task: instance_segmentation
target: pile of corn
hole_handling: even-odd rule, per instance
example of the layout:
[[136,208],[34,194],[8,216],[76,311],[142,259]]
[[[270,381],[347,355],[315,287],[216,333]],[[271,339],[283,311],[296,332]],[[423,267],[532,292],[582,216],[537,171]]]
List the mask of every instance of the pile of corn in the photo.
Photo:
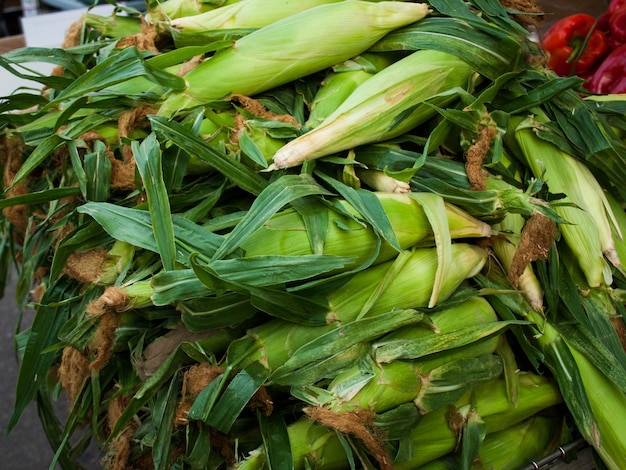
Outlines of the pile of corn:
[[[626,356],[624,345],[626,194],[626,103],[620,96],[585,97],[579,77],[560,78],[545,68],[539,48],[527,38],[533,13],[496,0],[368,1],[346,0],[150,0],[145,14],[120,6],[110,18],[88,14],[74,25],[60,49],[25,48],[0,56],[0,66],[43,86],[43,91],[20,90],[0,100],[0,152],[4,178],[2,207],[2,281],[17,267],[17,304],[36,313],[31,326],[17,325],[15,337],[20,369],[10,429],[34,400],[60,467],[76,469],[90,443],[96,442],[107,469],[513,469],[536,462],[579,437],[588,442],[599,466],[626,469]],[[42,61],[57,66],[49,76],[31,71],[27,64]],[[61,420],[53,405],[58,398],[70,404]]]

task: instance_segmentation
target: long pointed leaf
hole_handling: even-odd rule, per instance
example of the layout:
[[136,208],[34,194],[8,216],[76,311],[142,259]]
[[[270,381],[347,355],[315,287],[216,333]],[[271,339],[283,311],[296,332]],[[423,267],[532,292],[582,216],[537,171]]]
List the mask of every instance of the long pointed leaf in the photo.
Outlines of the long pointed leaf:
[[431,308],[437,304],[440,291],[446,276],[451,270],[453,261],[452,257],[451,238],[447,216],[443,198],[431,193],[413,193],[412,196],[423,208],[433,231],[437,251],[438,263],[432,292],[428,307]]
[[165,270],[174,270],[176,257],[176,247],[173,222],[170,211],[170,207],[167,190],[163,178],[161,152],[155,133],[152,133],[139,144],[136,140],[132,142],[132,150],[146,191],[152,223],[152,227],[157,247]]
[[237,186],[255,195],[259,194],[267,184],[265,179],[241,162],[229,157],[195,135],[183,125],[160,116],[150,116],[152,129],[166,139],[171,141],[177,146],[188,153],[211,164],[214,168],[232,181]]
[[318,184],[308,175],[286,175],[273,182],[262,191],[255,200],[245,217],[241,220],[225,240],[214,255],[214,259],[219,259],[231,253],[250,235],[264,224],[273,215],[284,206],[293,200],[315,194],[331,194]]

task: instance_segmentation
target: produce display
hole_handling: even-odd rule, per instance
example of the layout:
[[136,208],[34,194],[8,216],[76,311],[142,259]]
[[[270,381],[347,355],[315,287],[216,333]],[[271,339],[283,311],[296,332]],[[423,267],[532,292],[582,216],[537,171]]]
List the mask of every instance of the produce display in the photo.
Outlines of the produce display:
[[[144,13],[119,5],[109,18],[88,13],[72,26],[61,49],[22,48],[0,56],[0,66],[43,87],[0,97],[0,154],[3,170],[1,280],[17,271],[16,301],[20,311],[34,310],[33,324],[16,326],[15,341],[20,367],[10,430],[33,400],[55,455],[50,467],[81,468],[81,455],[96,445],[105,469],[517,469],[537,462],[580,438],[589,445],[598,468],[626,469],[626,326],[624,322],[626,241],[626,95],[590,92],[588,81],[567,69],[575,40],[589,44],[575,66],[589,74],[603,56],[588,19],[574,19],[537,43],[529,37],[542,12],[531,2],[487,0],[375,1],[345,0],[149,0]],[[44,76],[28,68],[33,61],[55,64],[54,72]]]
[[622,94],[626,92],[626,0],[611,0],[605,12],[597,18],[585,13],[577,13],[561,19],[551,26],[542,38],[542,46],[549,56],[548,66],[561,76],[578,75],[586,80],[585,87],[594,94]]

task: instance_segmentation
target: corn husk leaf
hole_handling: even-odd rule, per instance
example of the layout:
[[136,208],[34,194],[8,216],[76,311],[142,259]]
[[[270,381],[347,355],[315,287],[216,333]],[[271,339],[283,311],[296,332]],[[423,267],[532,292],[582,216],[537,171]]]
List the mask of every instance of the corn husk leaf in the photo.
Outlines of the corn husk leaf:
[[318,361],[325,357],[339,353],[344,349],[360,342],[368,341],[403,326],[421,322],[424,315],[412,310],[399,310],[369,318],[366,318],[347,323],[347,324],[322,335],[296,350],[285,363],[272,373],[271,379],[279,383],[284,383],[284,377],[300,368],[305,367],[310,363]]
[[231,253],[239,247],[243,241],[280,209],[292,200],[316,194],[320,195],[331,194],[307,175],[284,175],[267,186],[257,197],[246,215],[237,225],[214,254],[214,259],[219,259]]
[[[482,29],[467,26],[467,19],[444,17],[429,17],[413,25],[392,32],[371,48],[371,51],[432,49],[452,54],[467,62],[471,67],[489,78],[494,79],[500,76],[503,70],[509,70],[510,66],[516,59],[519,52],[519,40],[513,36],[486,22],[482,25]],[[470,19],[473,23],[477,22],[477,17],[471,13]]]
[[237,375],[234,376],[213,408],[206,421],[209,425],[224,433],[228,433],[235,420],[255,393],[268,378],[268,372],[266,368],[257,363],[253,363],[240,371]]
[[265,179],[260,176],[250,168],[231,158],[230,158],[195,135],[182,124],[156,116],[151,116],[150,120],[154,131],[168,141],[170,141],[186,152],[197,157],[211,165],[238,186],[254,194],[260,193],[267,183]]
[[261,434],[263,438],[263,446],[267,451],[268,467],[270,470],[284,468],[293,468],[293,461],[289,444],[289,437],[286,423],[282,414],[278,413],[274,413],[267,417],[263,413],[257,412],[257,417]]
[[156,135],[152,133],[139,144],[134,140],[132,146],[133,154],[147,194],[148,204],[157,249],[162,261],[165,270],[174,270],[176,261],[176,246],[173,222],[171,217],[168,193],[163,179],[162,160],[160,147],[156,139]]

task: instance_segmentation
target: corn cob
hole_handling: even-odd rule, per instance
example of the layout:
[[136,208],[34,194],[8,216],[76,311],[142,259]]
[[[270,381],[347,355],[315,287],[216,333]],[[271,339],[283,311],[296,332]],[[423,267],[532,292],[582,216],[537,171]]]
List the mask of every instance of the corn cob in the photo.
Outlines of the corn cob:
[[220,51],[185,75],[187,90],[170,95],[162,104],[159,115],[170,116],[182,109],[200,105],[209,101],[221,99],[231,94],[253,95],[319,71],[360,54],[391,30],[418,21],[428,13],[428,6],[424,4],[393,2],[372,3],[360,1],[350,1],[324,5],[301,12],[262,28],[236,41],[233,47]]
[[[561,429],[562,421],[560,417],[545,415],[540,413],[501,431],[487,435],[481,444],[479,454],[470,468],[477,470],[487,468],[493,470],[507,470],[521,467],[529,462],[538,460],[556,447]],[[419,467],[419,470],[449,470],[461,467],[457,452]]]
[[[501,222],[493,226],[494,230],[498,230],[503,233],[502,237],[495,237],[493,245],[494,251],[506,271],[510,272],[515,254],[516,250],[519,246],[519,237],[524,224],[524,219],[520,214],[508,213]],[[517,280],[517,286],[524,294],[533,308],[539,312],[543,311],[543,290],[533,270],[532,265],[528,264],[524,269]]]
[[612,280],[610,269],[605,260],[604,255],[614,264],[619,264],[619,259],[616,254],[611,226],[612,214],[602,189],[587,167],[570,155],[562,151],[552,144],[538,138],[532,129],[520,127],[515,134],[517,141],[520,145],[523,156],[537,178],[544,178],[552,194],[564,193],[567,197],[560,202],[576,205],[574,206],[556,206],[555,211],[569,223],[560,225],[560,229],[566,241],[579,260],[580,267],[585,273],[588,284],[592,287],[611,284]]
[[[519,394],[517,407],[513,405],[508,398],[506,382],[501,379],[479,384],[455,403],[455,410],[458,411],[470,404],[484,422],[487,434],[502,431],[542,411],[560,403],[562,399],[557,386],[553,381],[533,374],[521,372],[519,376]],[[424,416],[411,432],[410,438],[413,444],[412,454],[408,460],[394,463],[396,469],[415,469],[424,464],[441,457],[454,450],[458,437],[451,427],[455,414],[450,414],[452,410],[440,409]]]
[[[295,256],[315,253],[319,248],[312,246],[308,236],[301,216],[293,209],[287,209],[277,214],[267,223],[250,236],[241,246],[247,257],[274,254],[290,255]],[[389,219],[398,239],[400,247],[406,249],[431,240],[432,230],[420,204],[408,194],[407,195],[377,192],[376,196],[380,201]],[[376,244],[376,234],[370,229],[365,227],[358,221],[342,216],[338,213],[324,208],[329,214],[331,221],[328,226],[322,252],[329,255],[356,256],[355,265],[361,263],[371,256],[373,248]],[[450,232],[452,239],[490,236],[492,227],[471,217],[451,205],[446,205],[446,209]],[[391,246],[384,242],[376,261],[390,260],[397,252]],[[350,214],[359,217],[358,213],[345,201],[340,204]]]
[[379,142],[402,134],[427,120],[437,112],[432,107],[424,104],[425,101],[442,106],[453,100],[455,95],[438,95],[456,87],[466,87],[475,73],[464,61],[446,53],[429,50],[415,52],[387,67],[359,86],[335,111],[313,130],[291,141],[277,152],[271,169],[280,169],[299,165],[307,160],[321,157],[368,143]]
[[[519,401],[516,407],[509,401],[506,389],[507,385],[503,379],[494,379],[479,384],[467,392],[449,408],[445,407],[424,415],[417,423],[405,439],[409,439],[412,450],[409,458],[393,462],[393,469],[416,469],[455,450],[459,429],[453,430],[453,420],[459,418],[460,413],[470,408],[476,411],[487,427],[487,435],[505,430],[561,402],[561,397],[555,383],[545,378],[529,373],[519,373],[520,385]],[[294,459],[293,464],[295,469],[307,468],[314,463],[320,468],[338,469],[347,468],[348,462],[344,450],[339,451],[337,433],[303,418],[288,426],[289,437]],[[261,449],[253,452],[249,458],[243,461],[236,467],[240,470],[250,470],[264,468],[266,457]]]
[[[249,361],[260,360],[268,369],[273,370],[282,365],[301,347],[322,335],[333,331],[339,325],[346,324],[362,317],[373,317],[395,309],[413,308],[428,305],[431,296],[437,264],[437,250],[432,248],[423,248],[400,254],[400,261],[389,261],[358,272],[339,289],[325,296],[329,306],[326,317],[329,326],[316,326],[294,325],[282,320],[273,320],[249,331],[249,336],[254,339],[257,345],[248,359]],[[474,245],[460,243],[452,245],[452,251],[456,264],[454,272],[447,273],[439,297],[440,303],[451,295],[465,279],[470,278],[481,270],[487,258],[487,251]]]
[[[486,357],[494,352],[499,342],[498,337],[485,334],[467,334],[476,327],[490,327],[497,322],[495,313],[484,299],[471,298],[467,301],[428,316],[429,328],[421,324],[405,326],[370,343],[369,347],[373,359],[376,363],[368,374],[363,373],[363,364],[356,365],[340,372],[326,388],[335,397],[326,402],[332,410],[370,409],[376,412],[388,410],[406,402],[412,401],[425,412],[438,405],[431,399],[432,395],[444,395],[443,400],[455,401],[448,396],[461,395],[464,387],[471,385],[469,370],[476,372],[474,378],[487,376],[492,378],[500,374],[501,366],[499,359]],[[293,364],[303,364],[296,355],[273,373],[271,380],[284,385],[306,386],[312,384],[298,377],[306,378],[306,374],[299,374],[299,368]],[[417,352],[413,346],[424,338],[432,340],[437,336],[444,338]],[[456,372],[456,365],[465,362],[468,375],[460,379]],[[381,349],[386,349],[386,357],[379,353]],[[452,339],[463,337],[462,344]],[[306,346],[310,351],[314,346],[310,344]],[[448,382],[449,388],[441,384]],[[394,350],[390,356],[389,349]]]
[[304,126],[309,130],[316,127],[322,122],[340,106],[355,89],[365,81],[389,65],[392,61],[390,54],[386,54],[364,53],[354,62],[358,63],[367,62],[362,67],[355,70],[351,68],[344,70],[334,70],[322,81],[321,85],[309,107],[309,116]]
[[317,6],[326,4],[335,3],[344,0],[240,0],[240,1],[201,13],[172,19],[169,25],[184,32],[197,32],[233,28],[260,28],[268,25],[276,21]]

